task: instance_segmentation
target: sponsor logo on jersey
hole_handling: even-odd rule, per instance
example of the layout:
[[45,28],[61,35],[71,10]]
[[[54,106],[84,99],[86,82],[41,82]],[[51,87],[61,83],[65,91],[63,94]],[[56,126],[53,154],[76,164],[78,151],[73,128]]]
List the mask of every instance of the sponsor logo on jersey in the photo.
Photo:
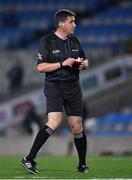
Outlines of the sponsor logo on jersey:
[[53,54],[60,53],[60,50],[52,50],[52,52]]
[[72,49],[73,52],[78,52],[80,50],[76,49]]

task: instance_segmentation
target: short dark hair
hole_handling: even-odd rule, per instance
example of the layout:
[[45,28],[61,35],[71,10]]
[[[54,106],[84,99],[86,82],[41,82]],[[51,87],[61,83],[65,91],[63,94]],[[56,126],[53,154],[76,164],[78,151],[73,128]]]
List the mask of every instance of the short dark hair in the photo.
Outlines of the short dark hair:
[[65,22],[68,16],[76,16],[76,15],[73,11],[66,9],[62,9],[58,10],[55,14],[55,20],[56,28],[58,26],[59,22]]

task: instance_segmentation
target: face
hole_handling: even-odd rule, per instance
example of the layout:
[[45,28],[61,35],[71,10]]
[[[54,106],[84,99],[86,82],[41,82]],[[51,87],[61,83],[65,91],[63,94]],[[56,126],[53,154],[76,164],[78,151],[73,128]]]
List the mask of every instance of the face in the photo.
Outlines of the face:
[[73,16],[68,16],[66,21],[65,21],[63,26],[62,27],[64,32],[69,35],[74,33],[75,28],[76,26],[75,21],[75,17]]

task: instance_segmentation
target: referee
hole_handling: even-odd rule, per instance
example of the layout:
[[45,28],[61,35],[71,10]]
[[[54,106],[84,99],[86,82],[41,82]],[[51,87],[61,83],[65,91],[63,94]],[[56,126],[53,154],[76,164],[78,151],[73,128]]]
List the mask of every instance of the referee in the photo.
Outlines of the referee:
[[21,164],[28,171],[33,174],[37,174],[36,162],[34,160],[38,152],[42,146],[55,130],[61,125],[63,108],[64,107],[66,112],[69,125],[72,133],[73,133],[75,145],[77,150],[79,159],[79,163],[77,168],[78,172],[87,173],[89,168],[86,165],[86,156],[87,142],[85,133],[82,126],[82,94],[79,82],[79,71],[84,70],[88,68],[88,61],[83,50],[80,45],[78,39],[72,35],[74,32],[76,26],[75,22],[75,18],[76,14],[68,9],[62,9],[57,11],[55,15],[56,27],[56,31],[42,38],[40,42],[40,49],[38,54],[37,65],[37,70],[42,73],[45,73],[45,82],[44,91],[46,98],[48,121],[38,133],[35,139],[31,149],[28,155],[22,159]]

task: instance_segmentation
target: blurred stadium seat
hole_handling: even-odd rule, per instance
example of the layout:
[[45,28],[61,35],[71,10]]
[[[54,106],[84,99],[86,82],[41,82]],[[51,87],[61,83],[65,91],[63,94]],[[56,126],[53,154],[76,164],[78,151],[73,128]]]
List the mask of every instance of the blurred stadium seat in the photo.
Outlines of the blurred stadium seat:
[[132,135],[132,129],[130,128],[132,125],[132,114],[125,114],[116,112],[114,113],[109,113],[100,118],[97,118],[96,121],[95,128],[91,133],[92,136],[125,136],[123,135],[127,136]]
[[[90,51],[95,48],[98,49],[108,49],[115,52],[121,50],[124,45],[124,42],[129,39],[132,35],[132,24],[131,19],[132,13],[132,6],[131,2],[126,3],[124,7],[113,7],[111,0],[106,1],[102,0],[97,0],[89,1],[83,0],[80,2],[76,3],[76,0],[73,0],[68,2],[65,0],[62,1],[58,0],[56,2],[53,0],[46,1],[40,0],[32,0],[28,1],[24,0],[6,0],[8,1],[0,0],[0,18],[1,20],[3,15],[5,7],[11,6],[15,6],[16,14],[19,21],[19,26],[27,29],[28,32],[32,28],[32,32],[29,39],[29,37],[21,28],[14,29],[16,36],[15,38],[11,31],[8,32],[9,36],[7,36],[1,32],[2,40],[4,47],[8,47],[8,43],[11,44],[12,42],[12,38],[11,40],[12,34],[15,39],[16,44],[20,47],[22,43],[21,44],[22,38],[20,37],[25,37],[25,40],[31,44],[30,39],[35,39],[37,30],[48,30],[51,25],[51,29],[54,22],[53,15],[54,17],[54,12],[60,8],[69,8],[77,12],[78,16],[85,13],[84,17],[82,16],[79,27],[76,32],[82,44],[90,54]],[[87,18],[90,10],[94,15],[92,19]],[[98,11],[100,10],[104,10],[105,7],[106,11]],[[29,45],[30,48],[33,45]],[[26,39],[27,35],[28,38]],[[103,7],[103,9],[100,8]],[[118,1],[121,2],[123,1]]]

